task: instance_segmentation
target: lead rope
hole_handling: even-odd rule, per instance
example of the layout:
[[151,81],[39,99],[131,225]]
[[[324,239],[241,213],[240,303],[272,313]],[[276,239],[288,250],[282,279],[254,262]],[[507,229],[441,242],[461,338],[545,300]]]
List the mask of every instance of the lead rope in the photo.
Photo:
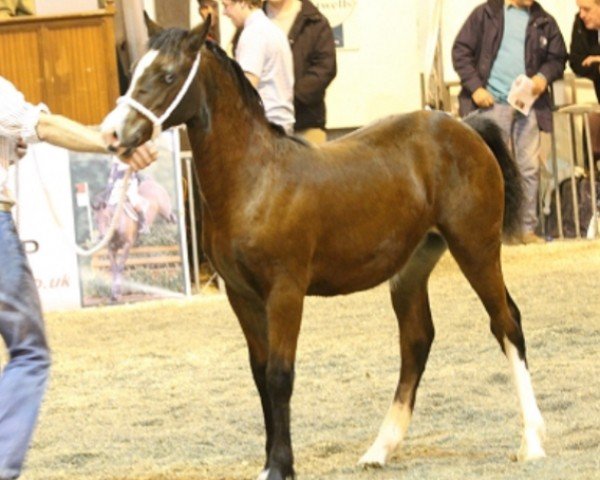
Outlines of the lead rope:
[[132,171],[131,166],[126,172],[122,183],[116,210],[113,215],[107,231],[102,239],[95,245],[88,249],[81,247],[74,241],[72,241],[66,237],[66,229],[61,221],[52,201],[51,196],[45,184],[42,180],[41,174],[35,153],[32,148],[32,153],[37,175],[46,199],[47,204],[55,223],[59,228],[64,236],[64,240],[72,247],[79,256],[87,257],[92,255],[105,248],[115,232],[122,213],[125,202],[127,190]]

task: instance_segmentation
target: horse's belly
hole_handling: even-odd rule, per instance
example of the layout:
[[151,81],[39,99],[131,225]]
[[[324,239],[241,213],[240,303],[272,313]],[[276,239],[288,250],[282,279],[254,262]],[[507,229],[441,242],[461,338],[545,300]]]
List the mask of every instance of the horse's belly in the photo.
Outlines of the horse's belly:
[[308,294],[328,296],[355,292],[372,288],[389,279],[401,270],[410,257],[422,238],[428,230],[425,225],[420,226],[414,225],[409,236],[396,234],[381,237],[375,241],[361,243],[353,242],[349,239],[345,242],[341,242],[329,249],[317,250],[310,266],[311,277],[309,283]]
[[395,255],[385,255],[372,257],[365,261],[353,260],[329,262],[320,266],[314,266],[307,293],[313,295],[330,296],[355,292],[372,288],[387,280],[399,271],[406,259],[407,255],[403,255],[399,252]]

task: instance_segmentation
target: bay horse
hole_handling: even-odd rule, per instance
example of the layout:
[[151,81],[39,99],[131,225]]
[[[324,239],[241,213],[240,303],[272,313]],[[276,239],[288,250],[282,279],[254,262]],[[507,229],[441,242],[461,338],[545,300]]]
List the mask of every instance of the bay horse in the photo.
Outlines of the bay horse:
[[105,120],[103,129],[117,133],[123,147],[135,148],[161,129],[185,122],[201,187],[204,251],[225,283],[227,296],[247,341],[251,371],[261,400],[266,433],[266,461],[259,479],[278,480],[295,477],[290,426],[290,402],[294,381],[294,368],[305,295],[333,296],[368,289],[388,280],[400,332],[401,367],[395,395],[374,442],[358,462],[365,466],[383,466],[405,437],[434,335],[427,288],[429,274],[448,248],[490,315],[491,330],[506,355],[515,384],[524,427],[518,459],[527,460],[544,456],[542,441],[544,423],[535,398],[527,363],[520,313],[505,286],[501,266],[501,239],[518,234],[522,195],[519,175],[495,123],[473,119],[463,123],[440,112],[422,111],[385,118],[319,148],[285,135],[282,129],[267,122],[259,96],[246,79],[239,65],[206,38],[210,21],[191,30],[162,29],[154,23],[148,52],[139,62],[131,88]]
[[[122,293],[123,276],[131,248],[135,245],[139,235],[139,223],[136,212],[127,200],[115,229],[107,246],[111,272],[111,302],[116,302],[120,300]],[[165,188],[152,178],[146,177],[139,183],[138,194],[146,199],[148,206],[145,218],[148,228],[151,228],[158,216],[170,223],[176,223],[176,216],[173,211],[171,199]],[[94,214],[94,218],[101,237],[106,236],[117,206],[107,204],[105,194],[101,193],[102,198],[95,198],[91,204]]]

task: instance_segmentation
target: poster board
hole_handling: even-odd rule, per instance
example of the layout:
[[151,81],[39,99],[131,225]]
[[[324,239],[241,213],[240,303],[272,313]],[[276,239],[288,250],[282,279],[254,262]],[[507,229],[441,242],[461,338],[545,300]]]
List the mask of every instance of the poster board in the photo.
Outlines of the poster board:
[[168,199],[168,214],[157,213],[147,235],[138,235],[124,263],[122,295],[111,300],[113,278],[108,248],[91,257],[77,256],[74,245],[89,249],[100,240],[98,218],[92,207],[94,197],[105,188],[108,174],[113,157],[109,155],[72,152],[43,143],[30,146],[27,154],[18,164],[18,169],[11,169],[11,181],[17,196],[18,206],[14,212],[22,240],[38,245],[38,249],[27,254],[39,292],[44,312],[113,303],[123,303],[189,295],[191,291],[185,230],[179,136],[175,130],[168,130],[158,139],[159,159],[141,173],[144,177],[157,183]]
[[[107,247],[90,257],[78,256],[78,265],[81,287],[81,302],[83,306],[136,302],[160,298],[184,296],[191,293],[184,219],[179,137],[175,130],[164,131],[156,142],[159,152],[158,160],[139,173],[138,201],[143,203],[143,208],[137,206],[129,194],[115,232]],[[108,227],[117,208],[117,204],[111,204],[110,193],[107,189],[110,169],[115,159],[109,155],[87,154],[69,152],[70,170],[74,193],[73,210],[75,233],[78,244],[88,247],[95,245],[107,233],[103,227]],[[140,229],[140,220],[137,213],[145,210],[145,221],[149,232],[143,233]],[[112,198],[119,199],[120,188]]]
[[45,143],[29,146],[27,155],[18,163],[18,168],[10,169],[18,204],[13,211],[21,240],[30,245],[37,244],[38,250],[27,249],[27,255],[40,296],[43,310],[47,311],[79,308],[81,304],[78,265],[75,251],[69,247],[74,241],[73,205],[70,193],[71,187],[68,151]]

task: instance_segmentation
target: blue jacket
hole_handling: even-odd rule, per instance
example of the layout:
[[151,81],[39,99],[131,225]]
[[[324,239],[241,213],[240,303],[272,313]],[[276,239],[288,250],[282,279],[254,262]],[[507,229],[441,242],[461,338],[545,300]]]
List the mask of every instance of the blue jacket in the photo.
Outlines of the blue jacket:
[[[475,8],[462,27],[453,43],[452,58],[454,68],[461,80],[462,89],[459,95],[459,108],[461,117],[478,108],[471,99],[472,93],[479,87],[486,87],[494,61],[499,50],[504,29],[504,0],[487,0],[487,2]],[[526,33],[525,58],[526,75],[530,77],[538,73],[542,73],[550,85],[556,80],[562,78],[567,58],[567,52],[564,40],[555,19],[543,9],[539,3],[534,2],[530,9],[530,17]],[[548,89],[536,101],[533,107],[536,113],[540,130],[552,132],[552,101]]]

